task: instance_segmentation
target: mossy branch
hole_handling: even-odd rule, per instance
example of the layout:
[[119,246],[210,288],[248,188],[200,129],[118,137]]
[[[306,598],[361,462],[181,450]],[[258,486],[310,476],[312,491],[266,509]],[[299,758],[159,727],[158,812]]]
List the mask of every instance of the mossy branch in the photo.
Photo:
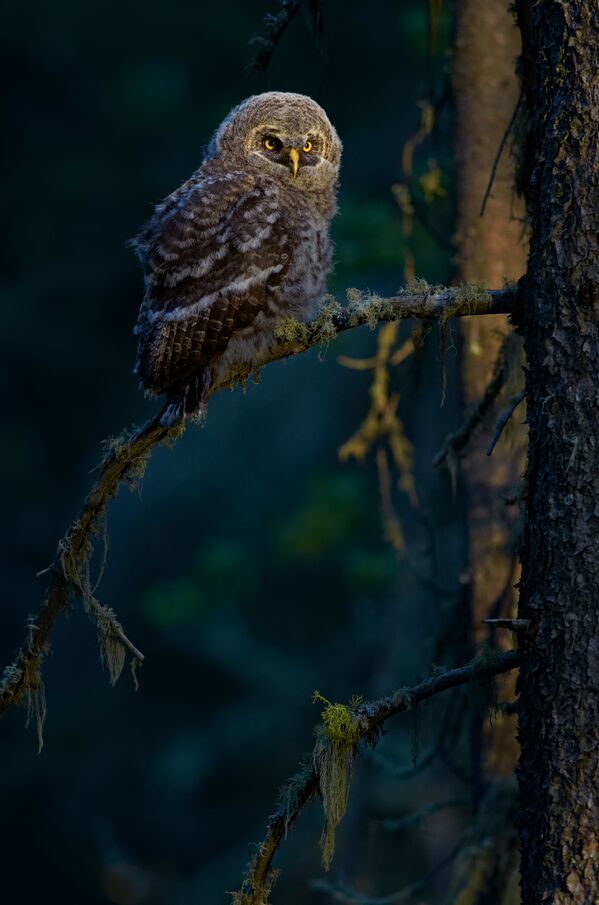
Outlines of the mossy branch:
[[[110,667],[112,681],[117,677],[124,660],[120,647],[126,648],[133,658],[134,665],[142,660],[141,654],[128,639],[113,613],[95,600],[90,579],[90,564],[93,552],[93,539],[104,516],[109,502],[122,484],[135,485],[142,475],[149,456],[155,446],[174,443],[185,429],[183,423],[167,427],[161,423],[164,407],[146,424],[105,443],[106,453],[97,470],[97,477],[75,520],[59,544],[56,556],[50,567],[44,571],[49,580],[39,611],[28,627],[27,636],[12,665],[6,667],[0,686],[0,717],[14,704],[26,704],[37,712],[42,723],[45,712],[41,665],[47,651],[51,632],[57,617],[66,610],[74,597],[82,598],[86,608],[95,619],[101,635],[103,655]],[[212,393],[235,386],[253,377],[266,365],[306,351],[312,347],[330,343],[339,333],[367,324],[373,328],[379,323],[410,317],[446,320],[450,317],[474,314],[513,313],[517,306],[517,294],[514,288],[490,291],[475,287],[439,288],[418,281],[393,298],[385,298],[352,290],[348,291],[349,304],[343,307],[333,300],[326,301],[318,317],[308,324],[284,320],[275,335],[276,345],[268,350],[251,366],[236,368],[214,385]]]
[[[240,890],[233,894],[233,905],[266,905],[277,873],[272,867],[273,859],[290,826],[316,794],[320,794],[325,805],[327,824],[331,823],[331,815],[327,808],[326,800],[331,788],[323,790],[323,781],[328,782],[331,765],[335,760],[335,746],[341,746],[344,756],[348,745],[351,749],[351,760],[355,755],[357,744],[360,740],[375,743],[386,720],[400,713],[408,711],[443,691],[465,684],[489,679],[518,667],[520,663],[520,654],[513,650],[504,653],[493,651],[486,652],[465,666],[437,674],[410,688],[402,689],[385,699],[364,703],[354,701],[348,706],[327,702],[317,692],[314,699],[324,701],[328,704],[322,712],[323,722],[318,731],[312,764],[304,768],[290,780],[282,795],[279,810],[269,818],[266,837],[257,849]],[[326,825],[321,842],[326,867],[332,856],[332,839]],[[340,783],[333,777],[340,787],[342,797],[347,800],[347,774],[346,781]],[[322,747],[329,743],[333,755],[325,756]],[[323,763],[327,768],[327,776],[320,773]],[[337,808],[333,820],[340,816]]]

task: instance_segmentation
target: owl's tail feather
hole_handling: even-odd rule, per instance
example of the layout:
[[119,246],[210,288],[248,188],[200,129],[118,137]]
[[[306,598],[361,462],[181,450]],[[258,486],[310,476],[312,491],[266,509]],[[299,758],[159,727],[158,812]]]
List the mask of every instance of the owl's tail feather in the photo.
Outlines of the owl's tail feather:
[[207,418],[207,402],[213,378],[213,371],[209,368],[204,368],[192,378],[190,382],[179,388],[168,392],[167,397],[167,404],[160,420],[161,425],[170,428],[185,418],[197,423],[204,424]]

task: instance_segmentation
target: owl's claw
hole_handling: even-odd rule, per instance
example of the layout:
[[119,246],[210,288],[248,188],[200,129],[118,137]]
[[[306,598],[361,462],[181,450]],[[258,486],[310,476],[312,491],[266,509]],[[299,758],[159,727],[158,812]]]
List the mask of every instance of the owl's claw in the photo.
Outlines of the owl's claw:
[[159,422],[162,427],[169,429],[173,427],[184,419],[184,399],[181,397],[170,397],[162,414]]
[[207,401],[213,378],[213,371],[209,368],[205,368],[198,372],[194,377],[191,383],[186,386],[184,407],[186,416],[192,421],[196,423],[205,424],[207,417]]
[[195,423],[205,424],[207,416],[207,401],[213,377],[212,369],[206,368],[194,375],[191,382],[183,386],[180,390],[170,393],[167,398],[167,404],[160,420],[161,426],[169,428],[174,426],[186,418]]

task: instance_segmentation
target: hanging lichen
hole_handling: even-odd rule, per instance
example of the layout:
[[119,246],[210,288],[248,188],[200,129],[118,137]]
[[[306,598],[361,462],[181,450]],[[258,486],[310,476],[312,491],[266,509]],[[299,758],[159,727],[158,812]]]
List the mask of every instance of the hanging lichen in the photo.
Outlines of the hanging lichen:
[[[107,667],[111,684],[115,685],[123,670],[126,659],[126,651],[125,647],[118,637],[117,631],[122,629],[113,610],[100,604],[99,602],[94,600],[93,605],[98,634],[101,661]],[[134,673],[134,685],[138,682]]]
[[29,726],[31,719],[35,721],[36,732],[38,741],[38,754],[43,749],[43,733],[47,712],[47,706],[45,688],[40,669],[41,658],[34,658],[28,662],[24,670],[24,676],[23,687],[27,712],[27,718],[26,725]]
[[[94,592],[100,581],[105,567],[108,549],[108,534],[105,517],[100,522],[102,533],[102,550],[97,578],[93,582],[91,575],[91,564],[94,553],[92,538],[99,533],[98,520],[92,522],[84,542],[76,544],[81,526],[79,522],[75,523],[59,545],[58,554],[63,575],[72,593],[80,598],[85,610],[97,627],[101,661],[107,668],[111,684],[114,685],[120,676],[126,661],[127,646],[132,653],[137,664],[143,660],[143,656],[127,639],[114,611],[100,603],[94,596]],[[118,458],[124,454],[129,435],[111,440],[102,468],[111,456]],[[129,482],[130,486],[136,486],[141,478],[146,456],[142,456],[133,468],[134,478]],[[134,687],[139,687],[135,668],[132,668]]]
[[321,713],[322,723],[317,729],[317,740],[314,748],[313,759],[314,768],[319,778],[319,783],[325,817],[325,824],[320,841],[324,870],[329,869],[334,854],[336,830],[346,812],[351,782],[351,774],[356,745],[361,734],[361,727],[355,711],[361,702],[360,698],[354,698],[349,706],[331,702],[315,691],[313,698],[314,702],[322,702],[326,705]]

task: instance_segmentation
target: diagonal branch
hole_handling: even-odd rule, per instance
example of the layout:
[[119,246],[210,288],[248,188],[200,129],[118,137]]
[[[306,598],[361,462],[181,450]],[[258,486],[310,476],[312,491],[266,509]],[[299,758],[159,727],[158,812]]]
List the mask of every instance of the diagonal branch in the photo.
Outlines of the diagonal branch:
[[522,389],[519,393],[512,397],[506,409],[501,414],[498,420],[494,434],[487,448],[487,455],[491,456],[496,445],[503,431],[515,410],[526,397],[526,390]]
[[495,364],[493,375],[479,402],[472,410],[463,424],[455,431],[449,434],[445,439],[442,446],[433,458],[433,466],[438,467],[450,456],[458,456],[468,444],[474,432],[493,406],[507,381],[509,376],[507,341],[504,341]]
[[[180,423],[168,427],[160,423],[164,408],[142,426],[108,442],[106,455],[98,467],[96,479],[76,518],[59,544],[54,561],[43,574],[49,574],[49,582],[37,615],[29,626],[26,639],[13,664],[6,668],[0,686],[0,718],[14,704],[31,702],[32,689],[43,691],[40,668],[48,647],[50,635],[57,617],[67,609],[72,597],[80,597],[91,612],[96,609],[89,574],[93,537],[110,501],[122,483],[134,484],[140,477],[153,447],[165,443],[172,443],[183,433],[184,425]],[[345,307],[329,301],[315,320],[306,325],[291,321],[283,323],[275,335],[277,343],[250,366],[238,367],[217,382],[211,392],[233,387],[256,375],[263,366],[306,351],[312,347],[332,342],[339,333],[367,324],[372,327],[381,322],[413,317],[445,320],[451,317],[475,314],[514,313],[518,306],[516,289],[474,292],[468,287],[434,289],[418,283],[396,296],[386,299],[350,290],[351,304]],[[110,629],[114,642],[125,645],[138,662],[141,658],[135,646],[121,639],[122,629],[114,618]],[[112,617],[110,611],[105,611],[105,620]]]
[[[376,739],[386,720],[400,713],[411,710],[417,705],[428,700],[438,693],[460,685],[489,679],[518,667],[520,663],[520,654],[513,650],[497,655],[479,657],[466,666],[444,672],[427,679],[410,689],[403,689],[387,698],[378,701],[362,704],[355,712],[356,720],[360,728],[359,738],[366,741]],[[279,810],[269,818],[267,834],[264,840],[259,846],[249,868],[240,891],[233,895],[233,905],[264,905],[277,874],[272,868],[273,858],[289,827],[320,790],[320,779],[314,765],[304,770],[290,781],[289,788],[293,788],[293,795],[287,795]]]

